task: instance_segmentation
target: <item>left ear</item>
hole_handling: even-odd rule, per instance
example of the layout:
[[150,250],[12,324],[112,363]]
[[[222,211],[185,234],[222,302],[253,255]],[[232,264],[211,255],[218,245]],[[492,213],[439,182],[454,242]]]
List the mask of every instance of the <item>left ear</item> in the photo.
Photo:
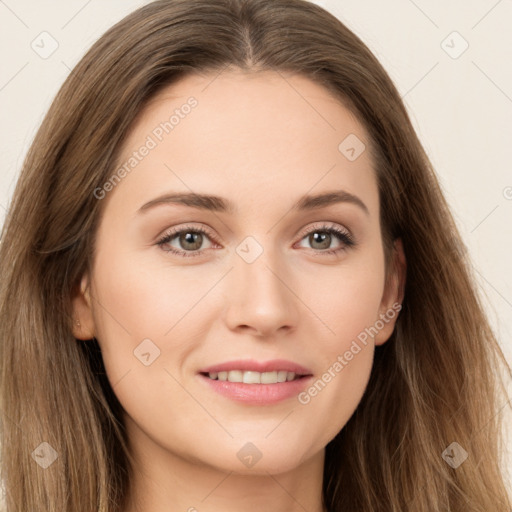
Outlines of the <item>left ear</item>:
[[375,346],[384,344],[390,337],[393,332],[398,315],[401,309],[404,296],[406,273],[406,260],[402,240],[398,238],[394,241],[389,271],[387,276],[382,299],[379,309],[379,318],[376,322],[376,326],[383,327],[378,329],[378,333],[374,337]]
[[86,272],[82,277],[80,282],[74,289],[72,298],[73,322],[73,334],[76,339],[87,340],[94,338],[95,334],[95,325],[91,298],[90,293],[90,286],[89,277]]

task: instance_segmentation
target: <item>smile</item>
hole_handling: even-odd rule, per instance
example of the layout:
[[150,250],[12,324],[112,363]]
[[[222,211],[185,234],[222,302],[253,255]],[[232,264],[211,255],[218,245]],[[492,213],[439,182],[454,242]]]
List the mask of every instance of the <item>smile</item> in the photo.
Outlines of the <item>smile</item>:
[[[199,380],[204,383],[209,390],[226,398],[249,405],[271,405],[295,397],[310,385],[314,377],[310,375],[297,375],[292,372],[266,372],[262,373],[250,371],[244,372],[236,370],[226,372],[198,373]],[[240,379],[237,381],[230,381],[227,376],[232,373],[234,379]],[[277,381],[279,373],[282,380],[286,373],[286,380]],[[287,379],[289,375],[291,380]]]
[[210,372],[208,373],[208,377],[213,380],[225,381],[249,384],[272,384],[295,380],[301,377],[293,372],[289,372],[285,370],[281,371],[261,372],[253,371],[231,370],[232,371]]

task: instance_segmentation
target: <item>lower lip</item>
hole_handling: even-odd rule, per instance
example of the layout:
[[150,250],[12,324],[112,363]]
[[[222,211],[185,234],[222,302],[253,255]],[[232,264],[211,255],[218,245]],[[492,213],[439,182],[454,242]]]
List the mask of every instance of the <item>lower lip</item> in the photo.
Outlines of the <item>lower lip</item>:
[[234,382],[214,380],[205,375],[199,374],[199,377],[216,392],[231,399],[254,405],[263,405],[276,403],[295,396],[304,390],[309,384],[313,376],[305,376],[295,380],[271,384],[250,384]]

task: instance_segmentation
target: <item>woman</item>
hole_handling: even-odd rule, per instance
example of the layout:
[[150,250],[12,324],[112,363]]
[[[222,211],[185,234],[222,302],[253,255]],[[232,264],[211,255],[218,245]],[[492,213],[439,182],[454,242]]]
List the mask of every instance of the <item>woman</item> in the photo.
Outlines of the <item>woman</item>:
[[430,164],[392,81],[365,45],[338,20],[318,6],[299,0],[164,0],[144,6],[109,30],[76,66],[53,103],[28,154],[5,222],[1,247],[1,322],[2,472],[8,511],[262,510],[357,511],[510,511],[511,504],[500,470],[499,407],[506,401],[497,369],[508,368],[480,304],[461,241]]

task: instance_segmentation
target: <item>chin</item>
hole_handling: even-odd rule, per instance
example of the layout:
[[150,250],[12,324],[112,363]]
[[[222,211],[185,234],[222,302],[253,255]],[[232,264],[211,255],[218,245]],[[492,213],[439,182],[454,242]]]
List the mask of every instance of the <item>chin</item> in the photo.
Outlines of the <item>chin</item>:
[[288,450],[283,447],[277,451],[270,448],[257,449],[257,443],[246,442],[234,452],[228,451],[223,453],[218,461],[212,461],[215,466],[227,472],[231,472],[242,475],[255,475],[268,476],[268,474],[281,474],[291,471],[299,466],[308,458],[306,454],[298,452],[297,446],[290,446]]

